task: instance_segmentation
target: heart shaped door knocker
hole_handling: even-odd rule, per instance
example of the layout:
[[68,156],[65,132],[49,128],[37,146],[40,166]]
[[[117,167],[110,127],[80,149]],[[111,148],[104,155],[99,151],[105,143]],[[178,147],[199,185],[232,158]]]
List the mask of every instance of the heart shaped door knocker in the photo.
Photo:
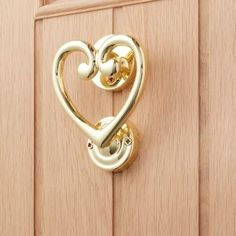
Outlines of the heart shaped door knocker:
[[[94,46],[81,41],[72,41],[64,44],[56,53],[53,64],[53,82],[56,93],[62,105],[68,114],[86,135],[89,139],[87,145],[89,155],[94,163],[101,168],[110,171],[121,171],[130,165],[135,158],[138,144],[138,139],[136,129],[127,119],[137,102],[142,90],[144,82],[145,64],[143,51],[137,41],[131,37],[124,35],[108,35],[99,40]],[[63,78],[63,70],[65,61],[68,56],[75,51],[83,52],[88,58],[88,63],[83,63],[78,66],[78,74],[81,79],[91,80],[97,86],[102,89],[110,91],[119,91],[133,82],[132,88],[127,100],[118,114],[114,117],[105,117],[96,124],[91,123],[81,115],[71,100],[66,91]]]

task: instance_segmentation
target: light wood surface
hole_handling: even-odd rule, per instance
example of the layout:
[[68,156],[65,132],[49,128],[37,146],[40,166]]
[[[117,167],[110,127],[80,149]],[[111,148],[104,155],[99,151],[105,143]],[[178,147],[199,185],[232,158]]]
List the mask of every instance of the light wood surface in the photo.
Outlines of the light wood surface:
[[[1,82],[0,103],[0,132],[1,136],[0,145],[0,236],[33,236],[34,222],[34,199],[33,195],[34,187],[33,183],[34,155],[34,112],[33,99],[34,95],[33,78],[33,70],[34,64],[33,53],[34,49],[33,46],[34,24],[33,17],[34,11],[33,4],[28,0],[16,1],[1,1],[0,14],[0,48],[1,52],[0,61],[0,78]],[[19,9],[23,7],[25,9],[24,16]]]
[[34,17],[36,15],[39,9],[40,8],[44,6],[44,0],[34,0]]
[[236,236],[236,125],[235,121],[236,115],[236,29],[236,2],[233,0],[219,1],[221,0],[209,0],[209,48],[205,49],[209,51],[208,67],[209,71],[208,77],[204,78],[208,81],[208,113],[209,115],[207,124],[208,138],[207,144],[209,149],[209,234],[203,235],[218,236]]
[[40,19],[58,16],[78,13],[97,10],[106,9],[108,8],[119,7],[126,5],[131,5],[143,2],[148,2],[153,1],[155,0],[88,0],[90,1],[84,0],[79,0],[81,1],[75,0],[58,0],[56,1],[52,1],[48,2],[43,6],[38,8],[38,10],[35,15],[35,19]]
[[235,122],[235,89],[236,85],[235,81],[236,75],[235,41],[236,6],[235,1],[200,1],[200,84],[200,180],[200,235],[205,236],[231,236],[236,235],[236,164],[235,155],[236,151]]
[[[180,0],[173,1],[161,1],[116,9],[114,16],[114,33],[120,33],[129,34],[137,38],[144,47],[147,58],[148,71],[144,94],[131,119],[138,128],[141,137],[141,144],[139,148],[139,156],[135,163],[126,171],[114,176],[114,229],[115,235],[141,235],[157,235],[166,236],[170,235],[181,236],[198,236],[198,230],[198,151],[199,145],[198,112],[198,1]],[[115,111],[117,112],[129,92],[123,92],[115,96]]]
[[[60,236],[71,235],[99,235],[104,236],[112,234],[112,174],[101,170],[94,166],[88,155],[86,145],[87,139],[64,111],[56,96],[52,85],[51,70],[53,58],[56,52],[61,45],[67,41],[80,39],[92,43],[96,42],[99,38],[112,32],[112,10],[105,10],[97,12],[63,17],[44,20],[38,30],[39,33],[38,38],[37,50],[42,52],[37,61],[38,73],[36,76],[36,143],[36,180],[36,235],[48,236],[55,235]],[[78,81],[77,74],[77,66],[81,61],[81,57],[71,55],[66,64],[65,69],[66,84],[68,88],[68,92],[76,102],[80,111],[94,123],[103,117],[108,116],[112,114],[112,94],[104,92],[96,88],[93,84],[86,81]],[[102,25],[106,25],[106,27],[99,27]],[[83,56],[83,63],[85,59]]]

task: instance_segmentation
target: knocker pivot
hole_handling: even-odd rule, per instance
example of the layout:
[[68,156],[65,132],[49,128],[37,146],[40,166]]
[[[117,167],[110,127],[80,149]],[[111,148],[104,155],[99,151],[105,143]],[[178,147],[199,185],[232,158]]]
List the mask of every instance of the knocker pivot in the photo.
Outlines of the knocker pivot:
[[[81,41],[72,41],[65,44],[58,50],[55,56],[53,64],[53,82],[56,93],[62,105],[68,114],[88,137],[87,149],[92,160],[98,167],[110,171],[121,171],[130,165],[135,158],[137,150],[138,142],[137,132],[135,128],[127,119],[131,113],[137,102],[143,88],[145,69],[144,55],[142,50],[136,40],[131,37],[124,35],[108,35],[99,40],[94,46]],[[81,63],[78,67],[78,74],[80,79],[91,80],[97,86],[102,89],[110,91],[118,91],[133,83],[132,88],[127,100],[119,112],[115,117],[107,117],[100,120],[97,124],[93,124],[83,117],[77,109],[68,95],[65,88],[63,74],[63,70],[65,61],[68,56],[75,51],[83,52],[88,58],[88,63]]]

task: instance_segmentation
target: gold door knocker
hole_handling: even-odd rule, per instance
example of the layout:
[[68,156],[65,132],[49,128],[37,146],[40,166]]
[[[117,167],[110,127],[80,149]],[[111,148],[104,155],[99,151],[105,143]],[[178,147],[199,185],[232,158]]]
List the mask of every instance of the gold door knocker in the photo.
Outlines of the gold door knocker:
[[[81,41],[72,41],[65,44],[58,50],[55,56],[53,64],[53,82],[56,93],[62,105],[68,114],[89,138],[87,145],[89,155],[94,163],[101,168],[110,171],[121,171],[130,165],[135,158],[138,142],[137,134],[134,127],[127,119],[137,102],[142,90],[144,82],[145,66],[144,55],[142,50],[137,41],[131,37],[124,35],[108,35],[99,40],[94,46]],[[118,114],[114,117],[107,117],[102,119],[95,125],[91,123],[80,114],[68,95],[65,88],[63,78],[63,69],[66,58],[74,51],[83,52],[88,58],[88,64],[83,63],[78,66],[78,74],[80,79],[92,80],[94,84],[100,88],[111,91],[118,91],[122,89],[133,81],[133,85],[127,100]]]

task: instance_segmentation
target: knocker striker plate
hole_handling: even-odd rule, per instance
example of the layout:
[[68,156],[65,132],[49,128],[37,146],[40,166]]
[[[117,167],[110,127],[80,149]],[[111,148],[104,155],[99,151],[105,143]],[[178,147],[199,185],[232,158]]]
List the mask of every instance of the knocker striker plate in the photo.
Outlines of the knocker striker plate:
[[[126,35],[108,35],[99,40],[94,47],[87,43],[80,41],[72,41],[65,44],[58,50],[55,56],[53,64],[53,82],[56,93],[65,110],[74,121],[89,138],[87,145],[88,151],[91,158],[95,165],[105,170],[112,171],[121,171],[130,165],[135,158],[138,142],[136,129],[127,119],[131,113],[139,98],[143,87],[145,68],[143,52],[136,40]],[[115,117],[108,117],[104,118],[95,125],[90,122],[81,115],[66,92],[63,76],[64,63],[67,57],[74,51],[80,51],[87,55],[88,59],[88,63],[81,63],[78,67],[78,72],[79,78],[92,81],[96,86],[105,90],[117,91],[122,89],[133,82],[132,88],[127,100],[119,112]]]
[[[97,146],[90,140],[88,140],[87,146],[90,157],[96,166],[108,171],[113,171],[118,172],[128,167],[135,159],[137,152],[138,141],[137,132],[134,126],[129,123],[125,123],[121,128],[118,133],[114,136],[110,143],[107,147],[101,148]],[[100,127],[100,128],[104,127],[110,123],[110,121],[114,119],[114,117],[106,117],[99,121],[96,125]]]

